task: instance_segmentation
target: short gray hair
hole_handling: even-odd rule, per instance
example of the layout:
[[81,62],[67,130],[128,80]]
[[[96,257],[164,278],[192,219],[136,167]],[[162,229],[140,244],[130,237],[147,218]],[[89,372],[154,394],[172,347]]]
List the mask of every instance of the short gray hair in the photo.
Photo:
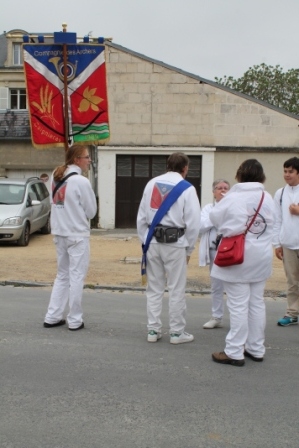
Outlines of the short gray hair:
[[226,183],[230,189],[230,184],[227,180],[223,179],[218,179],[214,181],[212,185],[213,192],[215,190],[216,186],[220,183]]

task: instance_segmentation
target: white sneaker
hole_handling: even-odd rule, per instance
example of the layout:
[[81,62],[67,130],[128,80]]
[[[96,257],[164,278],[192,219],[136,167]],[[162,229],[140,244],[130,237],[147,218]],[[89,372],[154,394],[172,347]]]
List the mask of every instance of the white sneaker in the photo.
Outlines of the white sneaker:
[[153,331],[155,330],[150,330],[148,333],[147,337],[147,341],[150,342],[158,342],[156,341],[162,337],[162,334],[159,332]]
[[180,334],[174,333],[170,334],[170,343],[173,344],[179,344],[184,343],[191,342],[194,340],[194,336],[185,332],[184,332]]
[[222,320],[222,319],[212,317],[209,321],[204,324],[203,327],[205,329],[221,328],[223,327]]

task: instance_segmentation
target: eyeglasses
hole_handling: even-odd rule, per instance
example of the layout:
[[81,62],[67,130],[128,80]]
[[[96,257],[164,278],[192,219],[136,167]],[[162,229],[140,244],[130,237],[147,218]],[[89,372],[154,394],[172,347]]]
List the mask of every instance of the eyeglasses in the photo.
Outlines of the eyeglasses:
[[91,159],[91,157],[89,156],[80,156],[76,157],[78,158],[81,159],[79,158],[84,159]]
[[229,189],[229,187],[215,187],[215,190],[223,190],[228,191]]

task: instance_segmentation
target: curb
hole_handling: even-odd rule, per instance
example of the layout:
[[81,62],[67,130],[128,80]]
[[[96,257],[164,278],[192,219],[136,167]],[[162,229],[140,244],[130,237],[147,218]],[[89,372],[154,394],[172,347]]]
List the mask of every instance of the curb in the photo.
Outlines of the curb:
[[[147,288],[143,287],[139,287],[116,285],[99,285],[85,284],[84,289],[98,290],[117,291],[121,292],[125,291],[140,292],[145,292]],[[40,282],[20,281],[16,281],[12,280],[10,281],[0,281],[0,286],[28,287],[52,287],[53,283]],[[205,289],[201,290],[197,289],[186,289],[185,292],[186,294],[199,295],[211,295],[211,289]],[[280,292],[274,296],[271,295],[271,291],[265,291],[265,299],[269,293],[271,298],[276,297],[279,299],[283,299],[286,298],[286,292]],[[164,292],[168,292],[167,287]]]
[[[83,289],[102,290],[106,290],[111,291],[115,290],[122,291],[126,291],[145,292],[146,288],[144,287],[135,287],[116,285],[97,285],[85,284]],[[52,287],[53,283],[34,282],[26,281],[15,281],[0,281],[0,286],[5,286],[26,287]],[[186,289],[185,293],[192,294],[208,295],[212,292],[209,290],[200,290]],[[165,289],[165,292],[168,292],[168,289]]]

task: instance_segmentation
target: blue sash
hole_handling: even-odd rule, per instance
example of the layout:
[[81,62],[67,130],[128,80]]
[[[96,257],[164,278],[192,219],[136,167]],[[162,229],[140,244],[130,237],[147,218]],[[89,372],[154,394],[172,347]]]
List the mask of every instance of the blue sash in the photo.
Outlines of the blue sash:
[[142,256],[141,267],[142,285],[145,285],[147,283],[146,272],[146,253],[149,247],[152,238],[154,233],[155,228],[161,221],[164,216],[182,193],[192,185],[184,179],[175,185],[162,203],[157,211],[151,224],[148,233],[145,244],[142,247],[142,252],[143,252]]

